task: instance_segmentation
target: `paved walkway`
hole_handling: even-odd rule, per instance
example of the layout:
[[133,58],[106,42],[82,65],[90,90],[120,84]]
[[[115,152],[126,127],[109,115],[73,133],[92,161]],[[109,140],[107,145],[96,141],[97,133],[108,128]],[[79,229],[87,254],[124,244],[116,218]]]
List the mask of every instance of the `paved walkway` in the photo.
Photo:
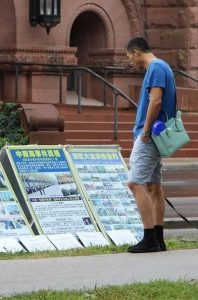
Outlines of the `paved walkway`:
[[167,279],[173,281],[180,279],[191,280],[198,279],[198,249],[193,250],[182,250],[162,252],[146,254],[132,254],[128,253],[107,255],[103,255],[80,257],[71,257],[47,259],[27,260],[16,260],[0,261],[0,296],[35,291],[42,289],[52,289],[56,290],[94,288],[95,286],[100,287],[106,285],[117,285],[128,284],[136,282],[148,282],[152,280],[163,279]]

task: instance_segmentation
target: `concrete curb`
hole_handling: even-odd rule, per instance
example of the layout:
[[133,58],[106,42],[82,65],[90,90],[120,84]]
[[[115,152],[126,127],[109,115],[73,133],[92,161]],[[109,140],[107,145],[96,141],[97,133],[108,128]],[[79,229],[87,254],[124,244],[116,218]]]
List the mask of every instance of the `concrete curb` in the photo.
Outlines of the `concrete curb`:
[[[176,218],[176,217],[174,218],[165,218],[164,223],[164,227],[167,229],[193,229],[195,228],[192,227],[186,222],[181,218]],[[194,226],[198,228],[198,217],[189,217],[187,218]],[[197,232],[198,234],[198,231]]]
[[[198,170],[198,158],[163,158],[162,161],[163,165],[163,169],[166,170]],[[127,166],[129,166],[129,160],[130,159],[126,158],[124,159]]]

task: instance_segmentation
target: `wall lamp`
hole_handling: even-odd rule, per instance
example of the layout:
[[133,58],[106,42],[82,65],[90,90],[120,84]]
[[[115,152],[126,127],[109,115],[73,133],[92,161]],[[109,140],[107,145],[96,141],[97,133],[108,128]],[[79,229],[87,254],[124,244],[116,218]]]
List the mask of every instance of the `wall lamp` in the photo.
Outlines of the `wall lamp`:
[[29,0],[29,18],[31,25],[31,26],[35,26],[38,24],[46,29],[47,34],[49,34],[51,28],[55,26],[60,23],[60,19],[61,17],[60,13],[61,7],[61,0]]

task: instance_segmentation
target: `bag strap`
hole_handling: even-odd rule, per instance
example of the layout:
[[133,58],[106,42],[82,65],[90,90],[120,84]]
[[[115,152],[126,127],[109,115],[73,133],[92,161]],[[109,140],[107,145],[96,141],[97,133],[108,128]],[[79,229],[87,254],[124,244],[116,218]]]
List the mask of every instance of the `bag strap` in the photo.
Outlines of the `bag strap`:
[[176,102],[175,100],[176,104],[175,102],[176,115],[178,110],[179,110],[178,103],[177,90],[175,92],[175,96]]
[[198,229],[198,227],[197,227],[190,221],[184,216],[180,213],[178,212],[174,206],[170,201],[171,200],[168,200],[165,196],[165,199],[167,203],[177,214],[178,215],[187,223],[193,228],[196,229]]

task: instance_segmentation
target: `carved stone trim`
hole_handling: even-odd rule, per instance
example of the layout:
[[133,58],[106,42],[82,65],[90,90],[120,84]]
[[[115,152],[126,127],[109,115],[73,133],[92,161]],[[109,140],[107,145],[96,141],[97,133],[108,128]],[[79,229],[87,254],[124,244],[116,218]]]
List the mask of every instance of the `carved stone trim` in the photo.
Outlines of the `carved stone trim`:
[[136,36],[139,35],[143,36],[145,35],[143,22],[143,18],[141,13],[139,1],[137,0],[122,0],[123,4],[125,7],[131,26],[131,34]]
[[5,47],[7,48],[0,48],[0,53],[8,53],[6,52],[13,53],[49,53],[66,54],[74,54],[76,53],[77,49],[73,47],[74,48],[69,48],[69,47],[65,49],[55,49],[35,48],[9,48]]
[[96,49],[98,50],[93,50],[89,51],[89,62],[88,62],[91,66],[95,66],[99,67],[109,65],[123,67],[128,67],[129,61],[128,63],[128,58],[127,58],[125,49],[106,49],[108,50],[102,49]]
[[69,23],[67,27],[66,38],[66,42],[68,46],[70,42],[70,37],[71,29],[73,25],[75,20],[78,16],[84,12],[90,11],[96,13],[102,20],[105,28],[106,40],[106,47],[109,48],[114,48],[115,46],[115,40],[112,23],[111,22],[108,16],[104,10],[100,7],[94,4],[90,4],[85,4],[79,7],[74,13],[70,19]]
[[126,50],[123,48],[117,48],[113,49],[93,49],[89,50],[89,55],[93,56],[112,55],[122,55],[126,56]]
[[46,64],[60,64],[77,65],[77,59],[75,55],[77,50],[77,48],[66,48],[66,47],[62,49],[44,48],[25,48],[27,47],[21,48],[7,47],[5,48],[1,48],[0,51],[0,62],[17,63],[15,62],[24,63]]

